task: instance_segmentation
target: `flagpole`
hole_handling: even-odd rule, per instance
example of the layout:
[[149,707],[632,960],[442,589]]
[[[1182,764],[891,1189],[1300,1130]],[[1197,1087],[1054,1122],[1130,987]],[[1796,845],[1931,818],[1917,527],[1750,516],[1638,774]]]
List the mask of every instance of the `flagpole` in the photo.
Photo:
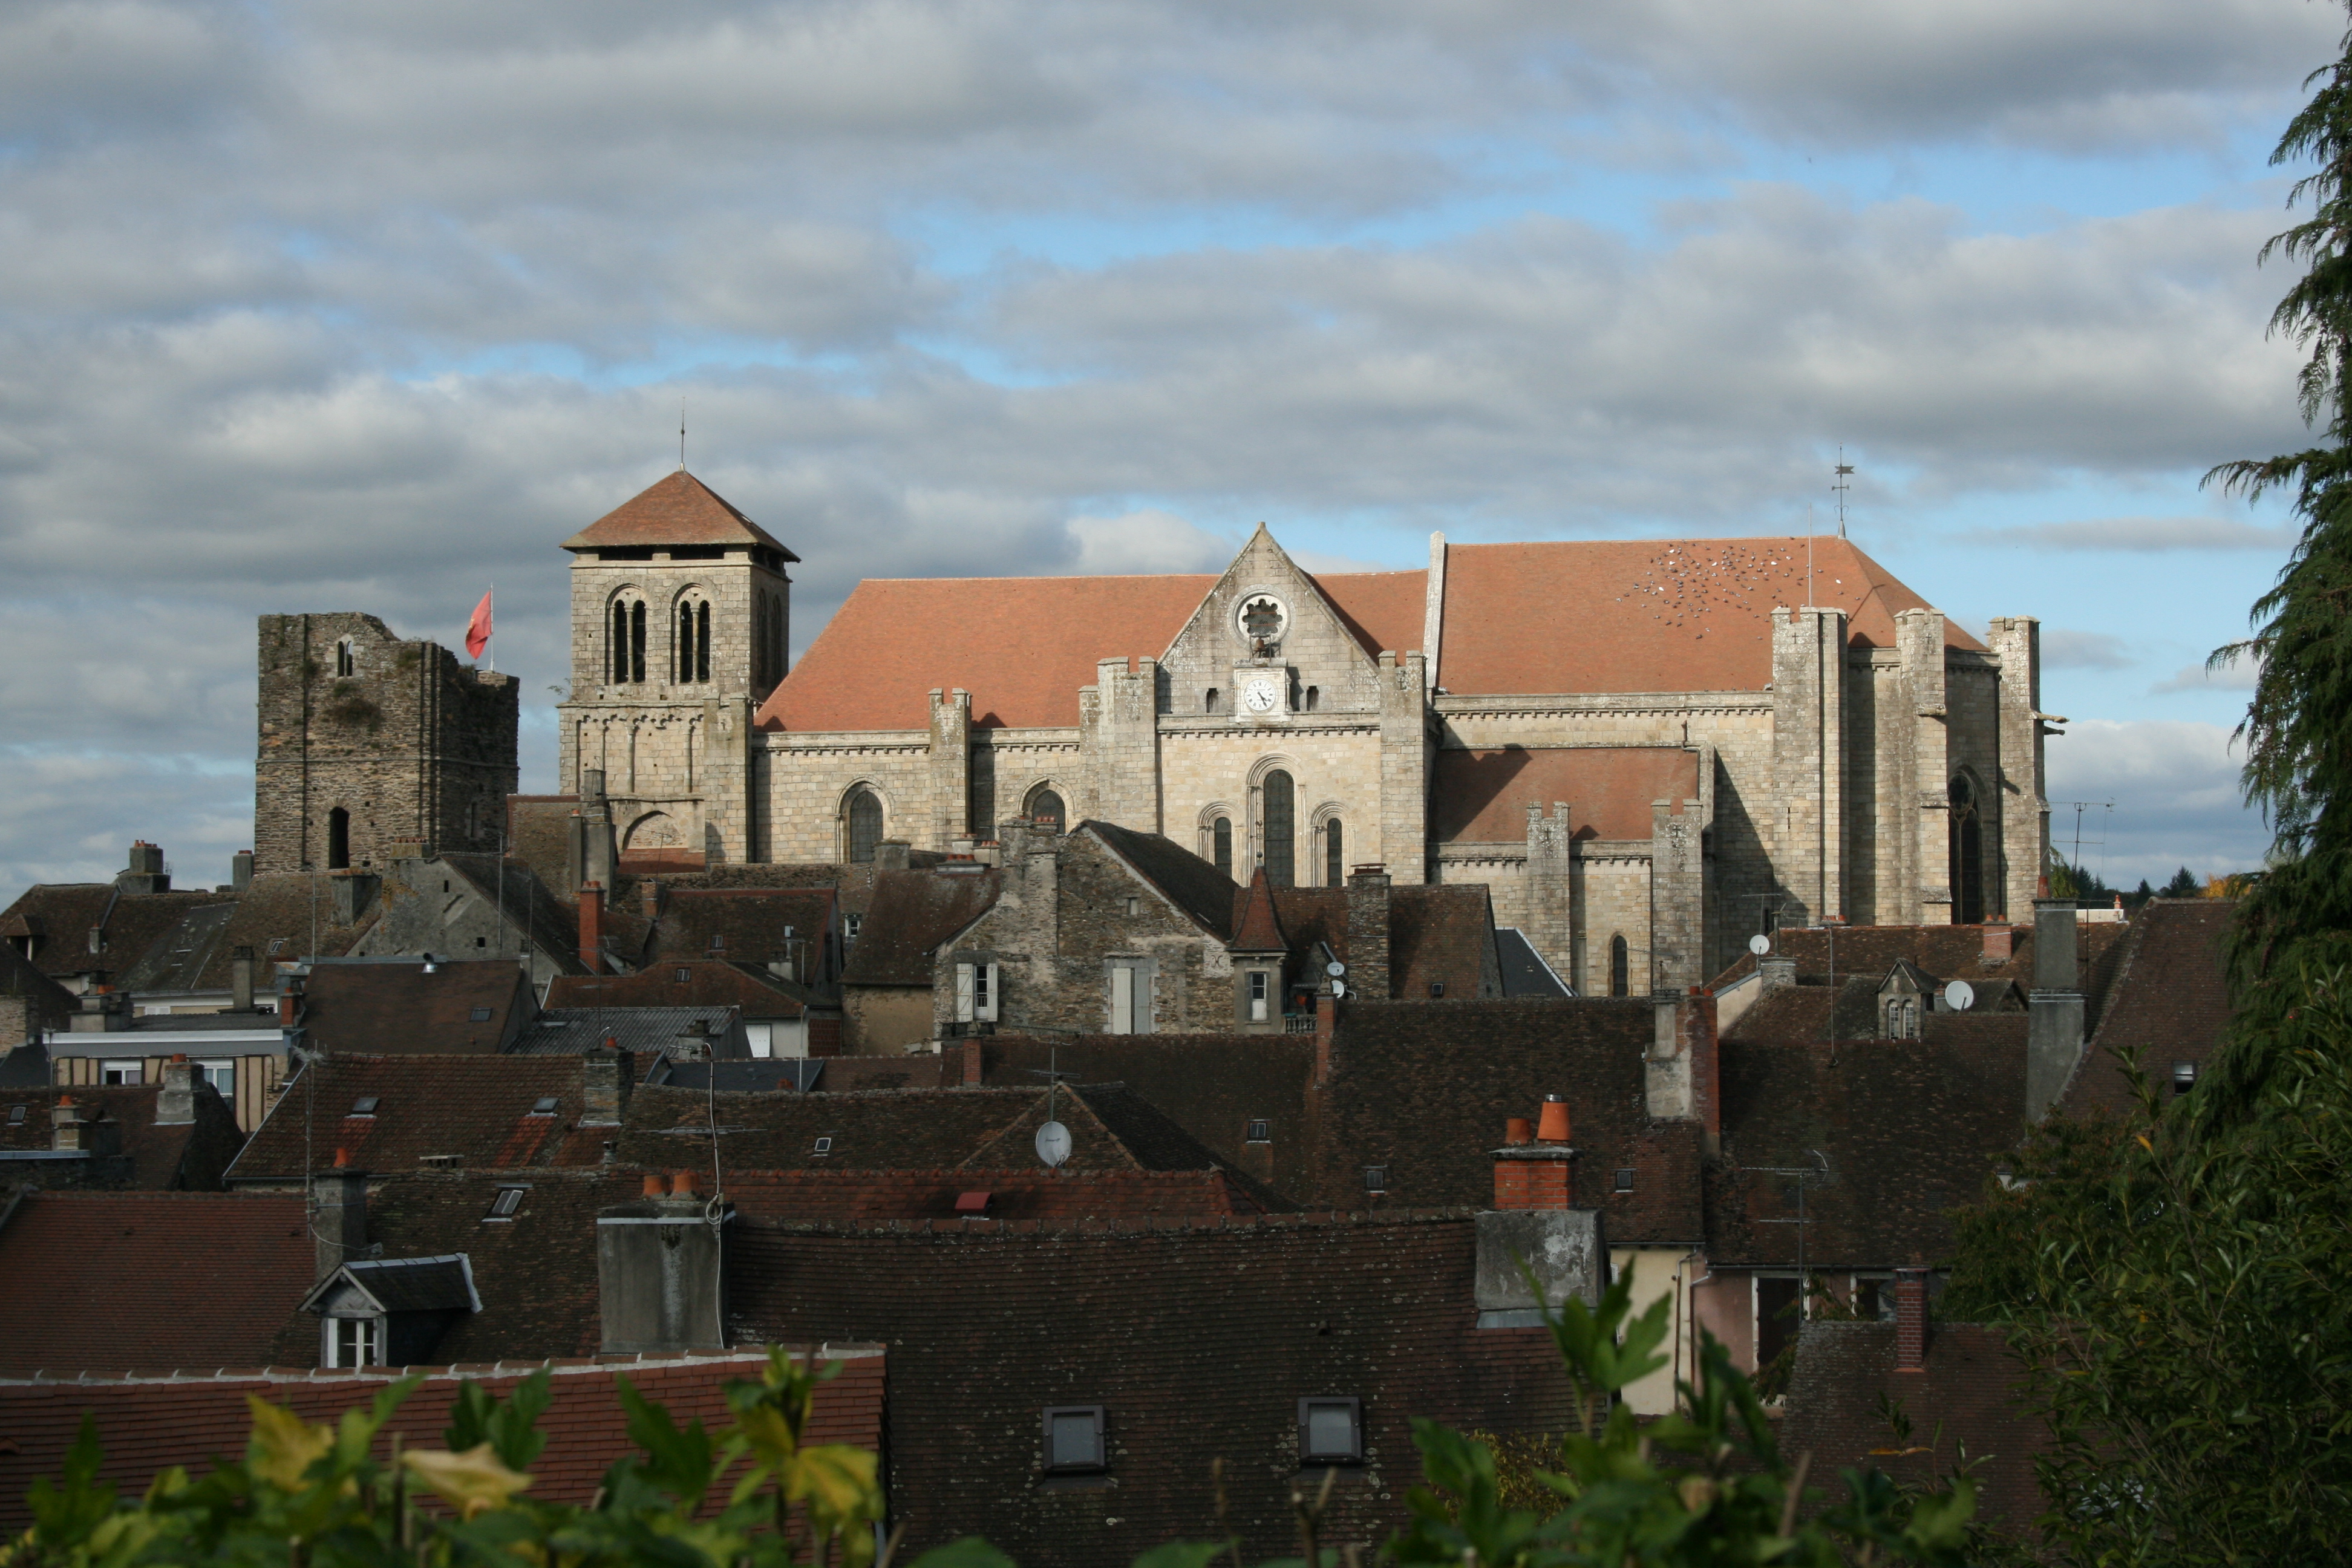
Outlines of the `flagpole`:
[[489,597],[492,607],[492,627],[491,636],[485,638],[485,671],[495,673],[494,635],[495,631],[495,610],[494,606],[495,584],[493,579],[489,584]]

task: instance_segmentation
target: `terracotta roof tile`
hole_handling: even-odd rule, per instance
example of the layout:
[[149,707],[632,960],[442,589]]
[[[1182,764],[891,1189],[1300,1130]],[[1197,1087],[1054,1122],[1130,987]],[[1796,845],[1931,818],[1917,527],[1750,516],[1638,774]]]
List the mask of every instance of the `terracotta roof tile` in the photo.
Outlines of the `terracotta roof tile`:
[[761,963],[784,955],[785,931],[791,931],[803,962],[824,963],[835,925],[835,889],[828,887],[799,889],[727,889],[667,888],[646,951],[646,963],[680,959],[726,958]]
[[[54,1149],[53,1110],[61,1095],[69,1095],[77,1103],[96,1108],[115,1129],[122,1159],[109,1172],[95,1171],[71,1178],[76,1184],[129,1187],[160,1191],[184,1186],[196,1190],[217,1190],[221,1173],[243,1141],[229,1110],[215,1091],[197,1090],[197,1120],[186,1123],[159,1124],[155,1117],[163,1086],[159,1084],[0,1089],[0,1151],[30,1152]],[[58,1185],[44,1171],[45,1163],[31,1163],[27,1168],[0,1167],[0,1186],[14,1184],[14,1178],[30,1175],[42,1185]],[[24,1108],[24,1121],[10,1120],[19,1105]]]
[[[522,1169],[602,1155],[571,1151],[568,1134],[583,1113],[582,1057],[414,1055],[412,1056],[338,1055],[303,1068],[289,1083],[228,1172],[232,1183],[300,1182],[305,1173],[305,1151],[320,1169],[332,1163],[336,1149],[347,1150],[351,1164],[383,1177],[411,1177],[430,1169],[421,1163],[428,1156],[455,1156],[459,1169]],[[552,1116],[533,1116],[532,1106],[547,1096],[557,1101]],[[371,1114],[353,1112],[365,1097],[377,1101]]]
[[807,1007],[805,990],[748,964],[698,958],[656,959],[635,974],[560,975],[551,979],[545,1002],[550,1010],[656,1006],[735,1006],[747,1018],[798,1018]]
[[1472,1000],[1499,987],[1499,972],[1494,944],[1490,895],[1485,883],[1397,886],[1391,889],[1390,941],[1391,995],[1404,999],[1423,999],[1438,994],[1431,986],[1442,986],[1442,995],[1450,1000]]
[[670,473],[563,543],[566,550],[640,546],[755,544],[781,551],[788,562],[800,560],[774,538],[682,468]]
[[952,1223],[962,1217],[957,1201],[971,1192],[984,1191],[990,1197],[982,1217],[1002,1221],[1037,1220],[1207,1218],[1250,1212],[1254,1205],[1218,1170],[1043,1170],[1033,1159],[1023,1168],[878,1171],[831,1170],[730,1171],[726,1173],[726,1196],[745,1215],[764,1218],[862,1226],[929,1219]]
[[[1234,936],[1229,945],[1236,952],[1286,952],[1291,944],[1276,910],[1274,890],[1264,868],[1255,870],[1246,890],[1236,895],[1239,910],[1233,922]],[[1344,901],[1340,924],[1344,930]]]
[[1697,753],[1679,748],[1637,747],[1514,748],[1437,752],[1432,771],[1432,834],[1440,843],[1526,842],[1529,805],[1550,816],[1556,801],[1568,803],[1573,838],[1646,841],[1653,834],[1652,802],[1667,799],[1678,812],[1684,801],[1698,797]]

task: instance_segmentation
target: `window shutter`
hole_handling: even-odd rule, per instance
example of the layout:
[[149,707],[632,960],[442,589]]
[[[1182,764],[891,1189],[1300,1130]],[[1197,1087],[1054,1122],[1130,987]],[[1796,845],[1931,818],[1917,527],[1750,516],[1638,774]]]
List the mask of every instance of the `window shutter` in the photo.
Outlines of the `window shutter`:
[[967,963],[961,963],[955,965],[956,1004],[956,1017],[959,1022],[969,1022],[974,1019],[974,966]]
[[1114,967],[1111,972],[1111,1013],[1108,1032],[1122,1035],[1134,1033],[1134,969],[1124,964]]

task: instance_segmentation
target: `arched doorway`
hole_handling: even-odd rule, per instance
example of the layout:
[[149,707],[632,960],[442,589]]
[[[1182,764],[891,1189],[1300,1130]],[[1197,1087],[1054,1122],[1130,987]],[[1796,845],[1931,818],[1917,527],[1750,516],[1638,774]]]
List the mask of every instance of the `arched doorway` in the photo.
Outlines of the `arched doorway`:
[[1958,925],[1981,924],[1984,917],[1981,826],[1973,782],[1964,773],[1952,779],[1948,790],[1949,810],[1948,835],[1952,921]]

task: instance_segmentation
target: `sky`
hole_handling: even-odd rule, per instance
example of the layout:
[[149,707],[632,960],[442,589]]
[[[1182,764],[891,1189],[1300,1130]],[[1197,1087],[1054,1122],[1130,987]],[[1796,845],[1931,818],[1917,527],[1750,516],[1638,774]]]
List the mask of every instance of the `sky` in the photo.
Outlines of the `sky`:
[[0,887],[110,876],[133,837],[162,843],[181,885],[218,883],[250,837],[257,615],[360,608],[449,646],[494,585],[497,667],[523,679],[522,787],[552,786],[552,690],[567,675],[566,537],[677,466],[682,408],[689,467],[795,551],[796,651],[861,577],[1219,570],[1258,521],[1315,570],[1422,565],[1433,529],[1458,541],[1767,534],[1836,528],[1832,466],[1854,466],[1845,525],[1865,550],[1965,626],[2016,614],[2042,621],[2054,839],[2115,883],[2255,866],[2269,837],[2241,804],[2231,742],[2252,672],[2204,670],[2286,559],[2290,517],[2200,488],[2211,464],[2298,445],[2294,346],[2264,331],[2290,269],[2255,264],[2296,173],[2268,162],[2306,74],[2341,53],[2342,8],[2308,0],[861,0],[861,4],[442,0],[16,0],[0,11]]

